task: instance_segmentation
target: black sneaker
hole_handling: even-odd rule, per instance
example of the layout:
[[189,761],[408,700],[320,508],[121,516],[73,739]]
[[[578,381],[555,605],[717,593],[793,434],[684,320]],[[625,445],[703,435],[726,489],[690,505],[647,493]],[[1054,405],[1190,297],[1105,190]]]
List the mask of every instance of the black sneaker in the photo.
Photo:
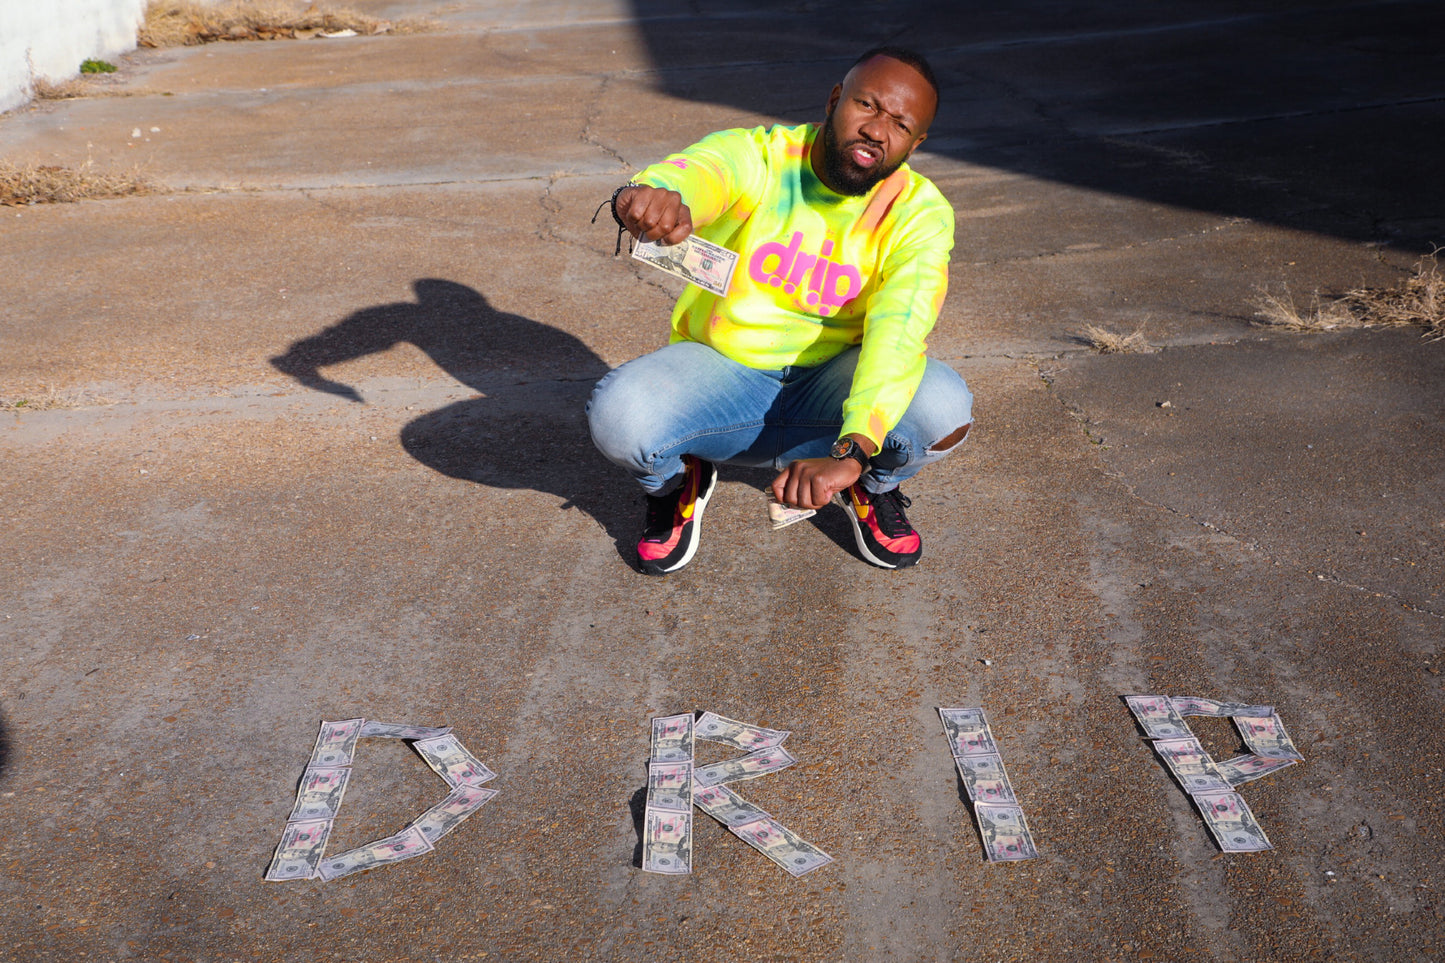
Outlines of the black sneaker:
[[912,502],[897,489],[875,494],[866,491],[859,482],[837,495],[847,511],[852,524],[858,549],[867,561],[884,568],[904,568],[916,564],[921,556],[921,539],[908,520],[904,511]]
[[714,464],[686,454],[683,458],[685,466],[684,482],[675,491],[663,496],[647,496],[646,527],[637,547],[641,571],[647,574],[660,575],[675,571],[686,565],[695,553],[699,539],[701,517],[715,487],[717,472]]

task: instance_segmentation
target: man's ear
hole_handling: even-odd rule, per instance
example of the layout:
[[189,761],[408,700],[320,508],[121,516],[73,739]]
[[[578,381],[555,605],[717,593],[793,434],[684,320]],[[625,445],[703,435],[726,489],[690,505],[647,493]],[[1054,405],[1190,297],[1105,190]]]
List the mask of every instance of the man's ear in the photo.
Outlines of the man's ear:
[[825,116],[832,113],[840,99],[842,90],[842,83],[835,85],[830,94],[827,105]]
[[911,147],[905,157],[905,160],[911,157],[914,152],[927,138],[927,133],[925,132],[924,134],[920,135]]

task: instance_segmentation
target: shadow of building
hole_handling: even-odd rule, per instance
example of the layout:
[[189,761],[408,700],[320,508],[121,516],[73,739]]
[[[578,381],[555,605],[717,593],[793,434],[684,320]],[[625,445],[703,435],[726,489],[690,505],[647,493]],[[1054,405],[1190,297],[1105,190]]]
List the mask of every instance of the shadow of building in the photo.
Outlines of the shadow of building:
[[923,150],[969,163],[1139,199],[1423,252],[1445,241],[1445,179],[1430,176],[1445,140],[1445,6],[1423,0],[1335,3],[1300,0],[1088,4],[1050,0],[987,4],[942,0],[724,0],[685,17],[664,0],[632,0],[633,15],[653,64],[652,82],[670,96],[739,108],[790,123],[820,120],[828,93],[860,51],[880,43],[899,43],[928,54],[939,76],[944,102]]

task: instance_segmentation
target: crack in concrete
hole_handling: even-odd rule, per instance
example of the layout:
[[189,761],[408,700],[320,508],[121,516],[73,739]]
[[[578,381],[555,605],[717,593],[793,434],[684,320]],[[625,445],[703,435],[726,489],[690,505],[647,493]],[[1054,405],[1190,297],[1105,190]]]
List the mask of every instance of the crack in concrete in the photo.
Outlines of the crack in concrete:
[[1352,582],[1337,574],[1318,571],[1282,552],[1271,549],[1258,541],[1182,509],[1150,499],[1139,493],[1137,487],[1126,479],[1124,472],[1111,469],[1100,454],[1107,446],[1105,439],[1091,430],[1085,412],[1064,400],[1055,390],[1052,376],[1035,362],[1023,359],[1033,367],[1040,380],[1063,412],[1075,421],[1095,452],[1099,474],[1117,483],[1120,491],[1137,503],[1184,519],[1210,532],[1223,536],[1247,551],[1258,554],[1275,565],[1285,565],[1302,575],[1314,576],[1315,580],[1391,601],[1413,613],[1432,617],[1445,623],[1445,613],[1433,611],[1395,592],[1382,591]]

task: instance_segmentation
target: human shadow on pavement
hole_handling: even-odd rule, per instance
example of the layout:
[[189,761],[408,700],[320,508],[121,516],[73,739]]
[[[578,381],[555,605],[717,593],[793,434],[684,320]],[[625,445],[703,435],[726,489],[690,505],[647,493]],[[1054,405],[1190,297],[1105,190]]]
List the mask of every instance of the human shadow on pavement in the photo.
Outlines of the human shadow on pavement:
[[365,401],[354,386],[323,375],[322,369],[409,343],[424,351],[446,373],[482,396],[455,402],[417,417],[399,430],[404,449],[420,462],[445,475],[492,487],[546,492],[564,499],[563,509],[578,508],[601,524],[624,554],[640,512],[617,477],[617,470],[597,453],[587,430],[584,408],[592,387],[610,368],[577,337],[529,318],[497,310],[475,289],[453,281],[427,278],[414,281],[415,300],[361,309],[316,334],[294,342],[270,364],[302,385],[359,403]]

